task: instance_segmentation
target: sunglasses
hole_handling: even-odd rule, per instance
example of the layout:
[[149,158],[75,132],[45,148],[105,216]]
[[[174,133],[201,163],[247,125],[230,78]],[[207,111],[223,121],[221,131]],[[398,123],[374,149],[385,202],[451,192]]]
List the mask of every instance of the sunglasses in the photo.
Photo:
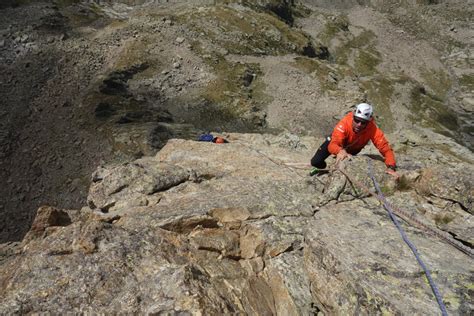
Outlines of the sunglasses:
[[368,123],[368,121],[360,119],[356,117],[353,118],[353,119],[356,124],[367,125]]

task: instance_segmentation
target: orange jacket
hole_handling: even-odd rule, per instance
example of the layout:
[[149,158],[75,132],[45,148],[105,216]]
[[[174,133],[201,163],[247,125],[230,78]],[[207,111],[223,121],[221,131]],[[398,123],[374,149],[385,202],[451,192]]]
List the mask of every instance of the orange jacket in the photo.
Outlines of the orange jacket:
[[396,162],[394,153],[385,137],[383,132],[377,127],[373,118],[369,122],[363,130],[357,134],[352,130],[353,113],[351,112],[338,122],[338,123],[334,129],[332,135],[331,140],[328,147],[328,151],[332,154],[337,155],[341,149],[345,149],[350,154],[356,154],[371,140],[376,147],[385,159],[385,164],[388,166],[396,166]]

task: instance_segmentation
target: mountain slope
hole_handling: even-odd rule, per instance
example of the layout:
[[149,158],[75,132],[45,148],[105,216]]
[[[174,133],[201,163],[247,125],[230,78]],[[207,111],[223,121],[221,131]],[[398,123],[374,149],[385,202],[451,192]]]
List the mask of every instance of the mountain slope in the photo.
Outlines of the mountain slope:
[[[425,231],[430,229],[471,251],[474,240],[472,218],[473,175],[472,134],[472,1],[360,1],[138,1],[104,2],[60,1],[52,2],[11,1],[0,4],[0,176],[5,182],[0,188],[0,257],[2,314],[47,311],[162,313],[329,314],[364,313],[437,313],[438,307],[423,273],[378,202],[338,171],[310,179],[305,166],[333,125],[358,102],[367,101],[374,105],[377,124],[384,130],[395,152],[402,180],[396,184],[384,171],[384,166],[372,144],[346,165],[346,173],[372,189],[367,172],[368,156],[375,165],[376,175],[388,200],[428,227],[422,228],[406,216],[402,224],[432,271],[450,314],[468,314],[473,311],[471,258],[443,240]],[[191,141],[207,130],[225,136],[231,143],[220,145]]]

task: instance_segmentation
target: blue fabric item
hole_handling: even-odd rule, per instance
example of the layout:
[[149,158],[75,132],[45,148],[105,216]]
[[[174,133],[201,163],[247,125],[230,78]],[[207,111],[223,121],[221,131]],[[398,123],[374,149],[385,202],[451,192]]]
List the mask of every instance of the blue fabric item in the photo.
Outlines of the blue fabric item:
[[431,273],[422,260],[415,246],[408,238],[408,237],[398,221],[390,206],[390,205],[383,195],[379,186],[373,174],[372,164],[370,158],[368,158],[369,170],[369,175],[373,182],[379,196],[382,200],[385,208],[389,214],[391,219],[401,234],[402,238],[412,251],[416,258],[419,264],[423,269],[431,287],[440,308],[441,312],[443,316],[448,316],[447,311],[437,286],[431,276]]
[[198,141],[212,142],[214,138],[214,136],[212,134],[208,133],[207,134],[203,134],[199,136]]

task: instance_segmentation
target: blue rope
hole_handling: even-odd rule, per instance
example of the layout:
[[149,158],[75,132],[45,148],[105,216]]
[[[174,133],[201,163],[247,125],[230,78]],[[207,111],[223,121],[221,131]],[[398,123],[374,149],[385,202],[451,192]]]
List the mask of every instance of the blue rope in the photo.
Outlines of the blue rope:
[[393,212],[389,204],[383,195],[377,182],[373,174],[372,163],[369,157],[369,174],[374,184],[378,194],[380,198],[383,202],[385,208],[388,212],[391,219],[396,226],[406,244],[410,247],[418,262],[423,269],[438,303],[439,307],[443,316],[448,316],[447,311],[442,299],[442,297],[436,285],[431,276],[431,273],[422,260],[416,248],[412,242],[408,238]]

